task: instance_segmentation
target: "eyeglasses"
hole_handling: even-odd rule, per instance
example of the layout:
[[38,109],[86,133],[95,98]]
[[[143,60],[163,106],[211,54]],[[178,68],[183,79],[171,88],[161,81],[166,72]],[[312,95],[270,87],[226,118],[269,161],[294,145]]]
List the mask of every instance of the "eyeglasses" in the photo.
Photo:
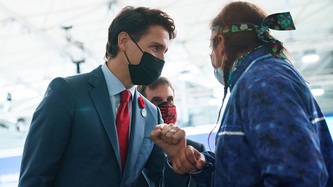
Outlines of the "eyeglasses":
[[210,48],[214,49],[217,45],[219,41],[218,39],[218,35],[220,34],[218,34],[216,35],[210,39]]
[[212,62],[212,56],[213,50],[214,50],[219,42],[218,37],[219,34],[216,34],[215,36],[210,39],[210,47],[212,50],[212,52],[209,54],[211,62]]

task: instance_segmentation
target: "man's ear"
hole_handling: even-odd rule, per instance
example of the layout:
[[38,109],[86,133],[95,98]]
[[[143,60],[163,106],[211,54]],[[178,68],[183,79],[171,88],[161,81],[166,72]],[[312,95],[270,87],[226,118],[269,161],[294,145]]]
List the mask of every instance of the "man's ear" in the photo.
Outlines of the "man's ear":
[[125,32],[120,32],[118,35],[118,44],[119,48],[121,51],[125,51],[127,49],[128,43],[130,39],[129,35]]
[[218,45],[218,52],[219,52],[221,56],[223,56],[225,52],[225,40],[223,36],[224,35],[219,34],[218,37],[218,42],[219,40]]

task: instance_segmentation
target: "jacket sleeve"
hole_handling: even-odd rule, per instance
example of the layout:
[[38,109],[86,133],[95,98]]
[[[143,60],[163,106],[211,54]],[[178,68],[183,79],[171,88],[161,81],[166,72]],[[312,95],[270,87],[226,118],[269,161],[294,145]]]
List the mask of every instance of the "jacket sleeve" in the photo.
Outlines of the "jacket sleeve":
[[254,155],[259,162],[260,172],[263,177],[264,183],[271,186],[324,186],[327,179],[327,171],[320,148],[320,142],[317,134],[311,121],[311,117],[314,112],[311,105],[312,95],[306,85],[297,80],[294,80],[271,76],[264,77],[264,80],[255,78],[251,79],[247,79],[247,84],[241,86],[244,88],[253,88],[239,93],[238,98],[243,126],[246,138],[250,145]]
[[[175,173],[168,163],[166,155],[161,148],[156,145],[154,145],[154,147],[146,165],[145,176],[149,179],[146,179],[150,186],[172,187],[178,186],[181,187],[187,187],[191,178],[189,174],[180,175],[180,174]],[[157,124],[159,124],[163,123],[162,117],[160,111],[158,107],[154,106],[156,109],[157,115]]]
[[206,162],[205,167],[200,170],[192,174],[191,174],[193,178],[196,182],[198,187],[209,187],[214,185],[214,179],[215,161],[215,155],[214,153],[209,151],[206,151],[202,153],[204,155]]
[[64,151],[67,143],[70,131],[70,117],[72,113],[72,101],[73,101],[69,86],[66,80],[61,78],[55,78],[49,85],[43,99],[34,113],[29,131],[25,143],[21,164],[19,184],[20,187],[31,186],[37,186],[41,187],[46,186],[52,186],[52,183],[55,178]]

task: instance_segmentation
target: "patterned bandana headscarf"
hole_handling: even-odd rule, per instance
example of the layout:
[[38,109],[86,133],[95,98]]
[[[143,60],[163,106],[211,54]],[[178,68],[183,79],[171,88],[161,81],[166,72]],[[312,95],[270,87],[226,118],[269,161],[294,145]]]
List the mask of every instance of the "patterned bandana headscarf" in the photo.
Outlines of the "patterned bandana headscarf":
[[267,16],[269,17],[264,18],[260,26],[250,23],[234,23],[222,25],[218,25],[213,27],[212,30],[217,30],[221,29],[222,33],[234,32],[251,31],[255,30],[259,39],[264,42],[266,42],[271,49],[272,54],[280,58],[280,57],[284,58],[285,56],[282,51],[283,50],[283,46],[281,42],[275,39],[270,37],[264,33],[269,31],[269,28],[275,30],[294,30],[296,29],[293,22],[291,15],[288,11],[283,13],[278,13]]

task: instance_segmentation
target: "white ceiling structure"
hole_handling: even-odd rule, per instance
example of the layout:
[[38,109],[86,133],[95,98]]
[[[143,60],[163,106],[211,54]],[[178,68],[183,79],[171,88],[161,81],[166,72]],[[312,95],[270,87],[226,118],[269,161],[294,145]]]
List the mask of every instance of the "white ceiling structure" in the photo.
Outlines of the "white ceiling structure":
[[[181,117],[179,122],[185,126],[211,123],[215,122],[223,93],[222,88],[214,78],[209,58],[209,39],[210,35],[209,26],[210,21],[228,1],[219,0],[139,0],[135,1],[123,0],[0,0],[0,120],[14,121],[20,118],[30,118],[37,105],[41,100],[48,84],[55,77],[72,75],[77,73],[77,66],[73,61],[85,60],[80,65],[80,73],[88,72],[103,63],[108,28],[112,20],[123,7],[128,5],[137,6],[145,6],[162,9],[170,15],[175,21],[178,34],[176,39],[171,43],[169,51],[166,56],[166,63],[162,75],[168,77],[173,83],[176,90],[176,104]],[[273,35],[280,39],[291,53],[295,60],[294,66],[305,76],[311,88],[321,88],[325,91],[323,95],[316,97],[325,114],[333,114],[333,25],[332,16],[333,4],[331,0],[286,0],[282,1],[268,0],[251,0],[249,1],[259,5],[268,13],[291,11],[296,27],[296,31],[286,32],[272,31]],[[305,51],[313,50],[318,53],[320,57],[319,61],[313,64],[303,64],[300,59]],[[12,101],[6,101],[9,93]]]

